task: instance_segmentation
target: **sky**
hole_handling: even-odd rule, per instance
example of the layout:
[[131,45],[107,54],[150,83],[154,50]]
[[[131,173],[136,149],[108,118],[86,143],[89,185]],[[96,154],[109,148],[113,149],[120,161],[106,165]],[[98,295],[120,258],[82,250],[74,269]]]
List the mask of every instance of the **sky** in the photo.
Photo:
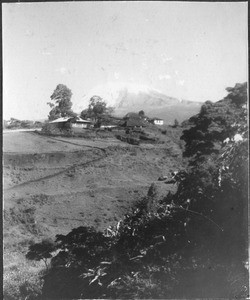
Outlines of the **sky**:
[[50,109],[47,103],[56,87],[60,83],[67,85],[73,93],[72,103],[81,102],[86,94],[95,87],[110,82],[126,82],[149,86],[161,91],[166,95],[194,101],[219,100],[226,95],[225,88],[248,80],[248,40],[247,2],[205,2],[129,1],[101,2],[92,1],[88,2],[62,2],[8,3],[2,4],[3,80],[3,119],[12,117],[20,119],[46,119]]

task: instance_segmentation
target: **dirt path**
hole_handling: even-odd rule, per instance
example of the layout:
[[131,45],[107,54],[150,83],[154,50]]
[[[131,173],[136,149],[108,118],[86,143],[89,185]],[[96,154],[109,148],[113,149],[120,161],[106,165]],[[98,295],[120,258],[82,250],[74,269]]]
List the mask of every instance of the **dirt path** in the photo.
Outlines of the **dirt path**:
[[[66,139],[62,139],[48,136],[47,135],[46,139],[48,138],[52,140],[61,142],[72,145],[80,146],[81,148],[84,147],[93,149],[97,149],[105,152],[105,149],[100,147],[88,145],[84,145],[84,146],[81,144],[65,140]],[[43,137],[42,135],[41,137]]]
[[[94,159],[90,159],[90,160],[86,162],[74,163],[68,167],[61,170],[52,174],[44,176],[14,185],[3,190],[7,191],[10,190],[14,190],[19,187],[26,186],[30,184],[38,182],[44,180],[50,179],[57,176],[67,172],[69,172],[73,170],[77,167],[85,167],[92,163],[98,162],[99,161],[103,159],[107,156],[105,148],[103,148],[95,146],[91,146],[85,145],[84,147],[92,149],[96,149],[101,151],[100,157],[98,157]],[[58,138],[50,137],[46,137],[46,139],[50,139],[64,143],[78,146],[82,148],[82,145],[78,143],[63,140]],[[84,152],[84,149],[80,151]]]
[[[74,168],[82,166],[83,167],[88,165],[88,164],[96,162],[106,157],[106,152],[105,148],[100,147],[93,145],[83,145],[79,143],[74,142],[63,139],[52,137],[45,136],[41,135],[38,135],[33,132],[29,132],[28,134],[33,136],[31,137],[37,140],[37,136],[42,140],[44,140],[44,142],[48,142],[48,140],[52,140],[60,143],[72,145],[76,146],[81,147],[81,152],[84,152],[84,149],[89,149],[101,151],[101,153],[98,157],[93,159],[89,158],[90,159],[86,162],[71,163],[70,166],[66,167],[61,167],[59,168],[60,170],[48,175],[46,175],[33,179],[23,182],[16,184],[13,186],[5,186],[4,189],[6,191],[10,190],[14,190],[19,187],[28,185],[32,183],[35,183],[40,181],[49,179],[70,171],[74,170]],[[14,154],[15,155],[20,156],[20,153],[12,152],[6,152],[5,150],[5,157],[9,155],[13,157],[12,158],[8,160],[15,160]],[[59,152],[57,152],[58,156]]]
[[100,157],[89,161],[84,163],[74,164],[71,166],[55,173],[42,177],[24,182],[13,186],[5,189],[5,191],[11,190],[15,190],[16,188],[26,186],[30,184],[39,182],[43,180],[47,180],[57,176],[73,170],[77,167],[85,167],[92,163],[99,161],[105,157],[107,156],[105,155],[104,155]]
[[85,139],[69,138],[61,138],[45,136],[34,132],[35,131],[26,132],[28,131],[23,131],[19,132],[5,132],[3,139],[3,152],[6,153],[30,154],[33,153],[45,153],[58,152],[62,151],[67,152],[78,151],[80,146],[82,150],[92,148],[100,148],[100,150],[107,147],[107,143],[104,143],[100,140],[94,141]]

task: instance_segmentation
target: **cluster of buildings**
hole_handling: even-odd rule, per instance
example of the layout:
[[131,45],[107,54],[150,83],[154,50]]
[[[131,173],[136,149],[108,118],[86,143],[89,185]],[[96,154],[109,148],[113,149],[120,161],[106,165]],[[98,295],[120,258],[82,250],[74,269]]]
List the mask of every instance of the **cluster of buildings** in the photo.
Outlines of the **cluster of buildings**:
[[157,125],[163,125],[164,121],[158,118],[154,118],[142,117],[136,113],[129,113],[124,116],[126,117],[121,118],[110,116],[102,119],[97,122],[95,122],[90,119],[83,119],[79,117],[62,117],[52,121],[48,123],[60,129],[66,129],[70,128],[74,131],[78,131],[82,129],[87,129],[95,127],[98,127],[102,129],[110,129],[119,127],[132,128],[139,128],[146,127],[149,123]]

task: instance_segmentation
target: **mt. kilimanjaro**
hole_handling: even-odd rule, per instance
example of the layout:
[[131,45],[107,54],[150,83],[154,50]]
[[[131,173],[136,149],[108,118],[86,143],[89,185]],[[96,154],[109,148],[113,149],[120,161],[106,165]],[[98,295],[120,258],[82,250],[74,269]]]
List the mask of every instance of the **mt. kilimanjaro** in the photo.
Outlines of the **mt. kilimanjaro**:
[[139,85],[128,83],[117,83],[109,82],[108,84],[99,86],[93,89],[85,96],[83,101],[72,108],[78,113],[85,109],[90,98],[95,95],[99,96],[110,106],[114,107],[114,115],[122,117],[129,112],[138,112],[142,109],[148,117],[155,117],[162,118],[166,124],[172,124],[176,118],[180,122],[181,122],[199,112],[202,102],[196,102],[179,99],[165,95],[157,90],[143,85]]

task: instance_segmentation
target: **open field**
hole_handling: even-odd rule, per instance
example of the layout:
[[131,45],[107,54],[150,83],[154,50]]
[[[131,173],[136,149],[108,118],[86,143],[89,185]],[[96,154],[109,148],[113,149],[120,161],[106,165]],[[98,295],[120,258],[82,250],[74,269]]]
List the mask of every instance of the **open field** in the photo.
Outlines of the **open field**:
[[170,169],[179,167],[173,158],[168,156],[170,145],[154,147],[150,144],[139,147],[126,144],[118,140],[98,140],[94,141],[74,138],[52,138],[42,136],[29,132],[5,134],[4,141],[4,205],[6,212],[12,208],[17,211],[25,206],[36,207],[36,224],[42,224],[47,227],[46,231],[53,233],[57,232],[56,226],[65,232],[81,224],[94,225],[103,229],[111,222],[118,220],[137,198],[147,195],[147,190],[151,183],[157,180],[160,175],[168,173]]
[[[110,225],[116,223],[133,205],[136,201],[147,195],[149,186],[162,175],[167,174],[172,170],[178,169],[181,165],[181,151],[175,143],[170,140],[165,144],[146,144],[139,146],[130,145],[114,138],[104,139],[89,139],[43,136],[36,133],[28,132],[5,132],[3,138],[4,157],[3,161],[4,193],[4,240],[5,256],[4,263],[6,275],[14,265],[21,269],[31,263],[25,260],[24,256],[27,251],[30,241],[39,241],[44,238],[53,238],[57,234],[65,234],[74,228],[82,225],[93,226],[99,230],[103,230]],[[163,189],[167,192],[176,189],[173,185],[162,184]]]

